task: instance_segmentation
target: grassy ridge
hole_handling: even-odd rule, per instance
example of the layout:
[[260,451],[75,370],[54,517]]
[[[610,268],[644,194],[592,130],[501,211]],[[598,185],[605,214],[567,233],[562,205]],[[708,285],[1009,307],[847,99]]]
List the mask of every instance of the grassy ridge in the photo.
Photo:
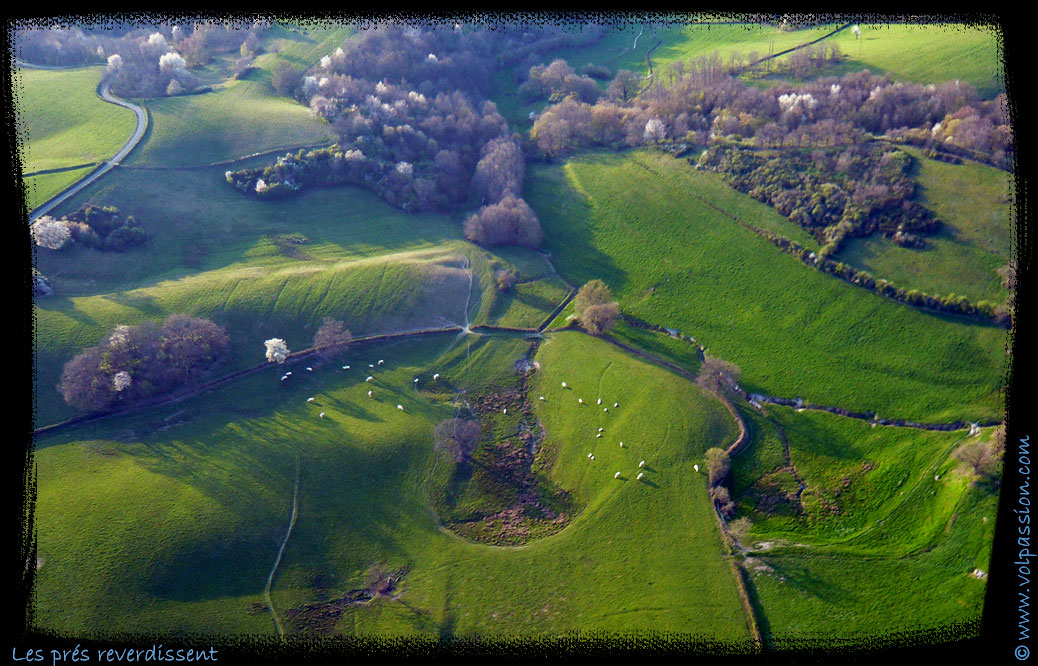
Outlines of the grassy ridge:
[[679,329],[701,342],[709,352],[741,366],[744,389],[860,410],[875,410],[884,416],[939,421],[996,417],[1003,411],[998,389],[1005,361],[1005,331],[924,314],[813,271],[690,196],[696,189],[730,211],[746,198],[735,191],[716,192],[711,181],[681,161],[648,151],[621,155],[596,155],[572,159],[563,167],[539,167],[531,170],[526,197],[541,218],[548,248],[558,257],[556,269],[573,285],[601,278],[617,292],[623,309],[650,322]]
[[134,132],[135,122],[133,111],[102,101],[95,92],[104,69],[98,66],[59,71],[17,69],[15,76],[15,105],[20,131],[22,166],[25,173],[97,162],[111,158]]
[[[275,369],[192,401],[47,440],[38,452],[40,553],[38,621],[42,627],[79,633],[94,629],[273,633],[271,618],[256,605],[288,519],[296,454],[300,458],[299,516],[274,583],[273,600],[283,619],[298,605],[330,598],[363,585],[363,572],[373,562],[409,569],[398,590],[402,603],[385,599],[345,609],[334,630],[348,634],[418,633],[448,635],[636,630],[683,631],[721,640],[746,639],[745,620],[712,518],[703,477],[690,470],[705,449],[733,437],[735,428],[722,406],[678,378],[584,335],[563,333],[542,344],[531,389],[549,398],[534,403],[557,459],[552,475],[587,506],[562,533],[522,548],[498,548],[469,543],[439,529],[425,498],[452,470],[431,448],[431,428],[452,411],[439,391],[415,391],[410,378],[440,372],[444,387],[463,390],[479,375],[509,374],[519,340],[487,340],[481,362],[443,367],[437,359],[451,357],[452,337],[372,348],[342,357],[343,362],[387,359],[371,384],[361,374],[325,369],[280,385]],[[629,448],[602,446],[594,463],[586,458],[591,426],[599,420],[558,386],[563,376],[577,390],[601,393],[622,406],[609,416],[610,438],[624,437]],[[632,481],[639,456],[647,459],[650,484]],[[107,618],[94,613],[96,606],[114,609]],[[612,479],[614,468],[624,470],[625,480]],[[130,497],[155,498],[146,507]],[[673,418],[655,418],[662,408]]]

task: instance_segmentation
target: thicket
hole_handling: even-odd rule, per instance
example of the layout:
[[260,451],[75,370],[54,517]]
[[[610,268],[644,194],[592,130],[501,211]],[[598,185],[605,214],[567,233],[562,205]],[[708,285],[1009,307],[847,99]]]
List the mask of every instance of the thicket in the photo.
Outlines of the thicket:
[[108,408],[117,402],[132,402],[169,392],[194,381],[226,352],[230,341],[225,330],[211,321],[179,314],[169,316],[161,326],[149,321],[136,326],[117,326],[104,341],[83,351],[65,365],[58,388],[66,402],[76,408],[94,411]]
[[32,224],[31,231],[37,245],[51,249],[61,249],[71,242],[102,251],[116,251],[121,252],[146,242],[150,236],[140,227],[134,216],[124,216],[113,206],[100,207],[92,204],[85,204],[80,209],[59,219],[44,215]]
[[697,165],[721,173],[733,188],[773,207],[781,214],[813,234],[821,245],[819,256],[824,257],[837,253],[844,239],[881,233],[904,247],[924,247],[925,243],[917,234],[931,234],[939,230],[941,223],[930,210],[915,201],[916,183],[910,174],[915,160],[905,152],[874,142],[869,144],[833,150],[785,151],[769,155],[738,147],[715,146],[702,153]]
[[955,150],[1008,169],[1012,162],[1012,135],[1004,93],[989,101],[982,101],[972,87],[960,81],[926,85],[895,82],[887,75],[876,75],[866,71],[767,88],[749,86],[736,76],[744,70],[743,59],[734,57],[725,62],[716,54],[687,61],[678,61],[661,68],[653,82],[643,89],[629,72],[619,72],[605,95],[592,105],[573,93],[538,116],[530,135],[541,152],[550,158],[590,146],[617,148],[669,141],[705,146],[718,142],[739,142],[762,147],[822,147],[858,143],[867,139],[867,134],[884,134],[934,150]]

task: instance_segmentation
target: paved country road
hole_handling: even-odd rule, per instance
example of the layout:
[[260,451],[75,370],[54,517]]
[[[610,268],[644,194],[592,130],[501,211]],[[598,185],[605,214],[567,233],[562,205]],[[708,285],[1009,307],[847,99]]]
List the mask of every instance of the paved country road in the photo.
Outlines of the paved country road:
[[[30,223],[49,212],[63,202],[97,180],[117,165],[128,155],[141,139],[147,127],[148,121],[146,111],[141,107],[113,96],[109,90],[109,85],[107,82],[99,87],[98,94],[105,101],[132,110],[136,118],[136,127],[133,134],[114,157],[98,166],[86,176],[65,190],[41,205],[31,212],[29,218]],[[52,70],[65,69],[58,67],[37,66],[17,61],[17,65],[21,67]]]

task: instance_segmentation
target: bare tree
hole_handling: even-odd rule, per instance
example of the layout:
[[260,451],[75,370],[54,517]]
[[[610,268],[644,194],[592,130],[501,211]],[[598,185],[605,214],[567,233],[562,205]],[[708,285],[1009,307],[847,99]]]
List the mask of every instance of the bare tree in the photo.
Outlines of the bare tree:
[[728,454],[721,448],[714,447],[707,450],[705,454],[709,485],[714,486],[719,485],[729,471],[730,465],[730,460]]
[[450,418],[439,423],[434,430],[435,445],[437,449],[447,451],[457,462],[468,461],[474,449],[482,434],[480,424],[476,421],[454,418]]
[[325,317],[321,326],[316,332],[313,339],[313,346],[319,350],[319,354],[324,358],[328,358],[333,354],[347,349],[353,340],[351,330],[346,329],[344,322],[329,317]]
[[737,390],[737,382],[741,375],[740,369],[733,364],[716,357],[706,356],[700,368],[697,378],[699,385],[712,392],[722,394],[731,391]]

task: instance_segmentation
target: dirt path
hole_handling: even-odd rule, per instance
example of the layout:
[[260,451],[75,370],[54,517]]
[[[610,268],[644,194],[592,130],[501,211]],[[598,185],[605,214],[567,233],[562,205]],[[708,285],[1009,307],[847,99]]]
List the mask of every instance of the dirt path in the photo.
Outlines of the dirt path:
[[275,560],[264,589],[264,597],[273,618],[279,637],[284,637],[284,630],[279,617],[275,609],[270,595],[273,579],[278,568],[293,528],[297,518],[298,494],[300,475],[300,458],[297,452],[296,459],[296,471],[293,492],[292,507],[289,525],[284,538],[280,546]]

